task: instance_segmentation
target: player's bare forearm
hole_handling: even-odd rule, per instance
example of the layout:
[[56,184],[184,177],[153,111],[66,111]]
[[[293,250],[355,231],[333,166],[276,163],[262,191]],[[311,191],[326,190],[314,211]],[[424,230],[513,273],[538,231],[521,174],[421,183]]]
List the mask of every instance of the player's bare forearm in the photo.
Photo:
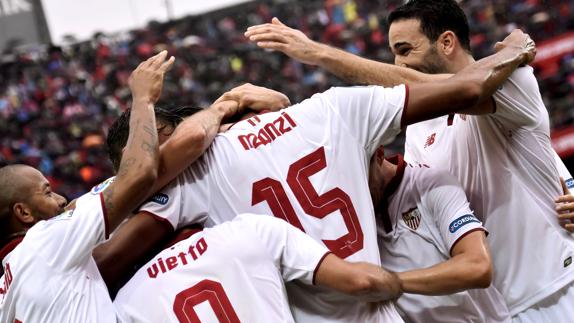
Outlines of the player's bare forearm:
[[274,17],[270,23],[249,27],[245,34],[250,40],[262,48],[280,51],[292,58],[306,64],[318,65],[342,79],[353,84],[392,86],[414,82],[426,82],[442,79],[446,76],[436,75],[429,75],[410,69],[365,59],[344,51],[312,40],[299,30],[287,26]]
[[379,62],[363,58],[336,48],[321,44],[318,56],[318,65],[345,81],[352,84],[373,85],[379,85],[389,87],[407,83],[429,82],[433,81],[442,80],[450,76],[441,74],[434,75],[422,73],[409,68]]
[[448,260],[428,268],[421,269],[403,272],[398,274],[405,293],[421,294],[426,295],[446,295],[469,289],[478,288],[485,288],[490,285],[492,277],[492,266],[486,245],[484,232],[480,231],[471,232],[471,233],[459,241],[453,249],[453,256]]
[[129,125],[130,129],[127,142],[115,181],[103,192],[104,204],[110,231],[113,231],[132,210],[144,200],[157,178],[157,171],[159,163],[159,150],[154,109],[153,105],[160,97],[165,72],[170,68],[174,61],[173,57],[166,61],[167,51],[164,51],[140,64],[131,74],[129,83],[133,99]]
[[135,215],[119,228],[115,234],[107,241],[99,246],[94,250],[93,255],[99,270],[111,293],[115,292],[120,286],[133,272],[133,270],[137,264],[145,263],[145,257],[150,254],[152,250],[156,250],[158,246],[173,230],[168,222],[158,220],[154,217],[144,212]]
[[160,162],[158,178],[152,190],[154,192],[159,190],[173,179],[202,155],[211,144],[216,135],[223,120],[228,117],[232,116],[238,111],[238,103],[234,101],[219,101],[211,106],[185,119],[176,129],[172,135],[160,148]]
[[323,286],[360,298],[362,301],[375,302],[390,300],[398,298],[402,292],[399,278],[396,274],[389,272],[378,266],[366,263],[353,263],[345,261],[330,253],[323,261],[317,271],[315,278],[317,284]]

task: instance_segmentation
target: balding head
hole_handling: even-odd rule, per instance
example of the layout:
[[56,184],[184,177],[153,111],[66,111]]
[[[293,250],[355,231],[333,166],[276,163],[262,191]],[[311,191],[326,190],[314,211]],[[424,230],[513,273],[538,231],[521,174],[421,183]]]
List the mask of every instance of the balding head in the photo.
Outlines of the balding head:
[[37,170],[32,167],[25,165],[18,164],[16,165],[10,165],[0,168],[0,223],[2,235],[14,233],[14,231],[26,229],[30,227],[38,221],[43,219],[47,219],[55,216],[61,212],[66,203],[65,198],[52,192],[49,181]]

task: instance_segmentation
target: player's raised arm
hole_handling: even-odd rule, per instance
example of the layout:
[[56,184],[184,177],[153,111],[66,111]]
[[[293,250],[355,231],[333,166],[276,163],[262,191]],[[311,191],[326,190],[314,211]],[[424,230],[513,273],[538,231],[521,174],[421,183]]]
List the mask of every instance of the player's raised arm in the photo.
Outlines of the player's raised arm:
[[502,43],[505,47],[495,54],[482,59],[468,66],[450,78],[436,82],[411,85],[408,100],[405,105],[406,111],[403,112],[402,124],[407,125],[463,110],[473,110],[473,107],[480,107],[476,110],[487,110],[492,113],[490,98],[496,90],[512,73],[518,67],[523,64],[527,64],[534,59],[536,52],[535,44],[528,35],[519,30],[514,30]]
[[451,75],[445,74],[434,75],[422,73],[412,69],[370,60],[312,40],[299,30],[291,28],[283,24],[277,18],[273,18],[273,22],[250,27],[245,31],[245,36],[262,48],[280,51],[292,58],[306,64],[319,66],[352,84],[379,85],[388,87],[406,83],[419,82],[427,82],[445,79]]
[[116,179],[103,193],[103,202],[110,230],[116,228],[131,211],[146,198],[155,182],[157,177],[157,170],[159,159],[158,142],[153,104],[160,98],[165,73],[173,63],[173,57],[166,61],[167,51],[164,51],[140,64],[132,73],[129,83],[133,98],[133,102],[130,120],[130,130],[127,143]]

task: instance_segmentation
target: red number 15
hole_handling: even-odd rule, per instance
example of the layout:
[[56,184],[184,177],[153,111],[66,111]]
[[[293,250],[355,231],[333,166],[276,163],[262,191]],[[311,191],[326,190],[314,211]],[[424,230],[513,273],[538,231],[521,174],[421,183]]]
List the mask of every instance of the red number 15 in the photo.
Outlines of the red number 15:
[[[309,177],[327,167],[324,146],[307,155],[290,165],[287,178],[287,183],[305,213],[311,216],[321,219],[337,210],[341,212],[347,231],[347,233],[335,240],[322,240],[333,253],[342,258],[346,258],[363,248],[363,234],[357,214],[349,196],[341,188],[336,187],[323,194],[319,195],[311,183]],[[266,201],[275,217],[281,218],[305,232],[303,227],[282,185],[278,180],[267,177],[258,181],[253,184],[252,205]]]

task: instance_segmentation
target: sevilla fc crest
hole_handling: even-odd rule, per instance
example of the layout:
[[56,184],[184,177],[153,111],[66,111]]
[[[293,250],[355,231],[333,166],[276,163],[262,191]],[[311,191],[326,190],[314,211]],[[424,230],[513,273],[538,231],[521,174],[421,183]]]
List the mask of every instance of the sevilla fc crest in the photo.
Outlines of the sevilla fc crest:
[[419,227],[421,220],[421,215],[418,209],[416,208],[402,214],[402,217],[405,223],[410,229],[415,230]]

